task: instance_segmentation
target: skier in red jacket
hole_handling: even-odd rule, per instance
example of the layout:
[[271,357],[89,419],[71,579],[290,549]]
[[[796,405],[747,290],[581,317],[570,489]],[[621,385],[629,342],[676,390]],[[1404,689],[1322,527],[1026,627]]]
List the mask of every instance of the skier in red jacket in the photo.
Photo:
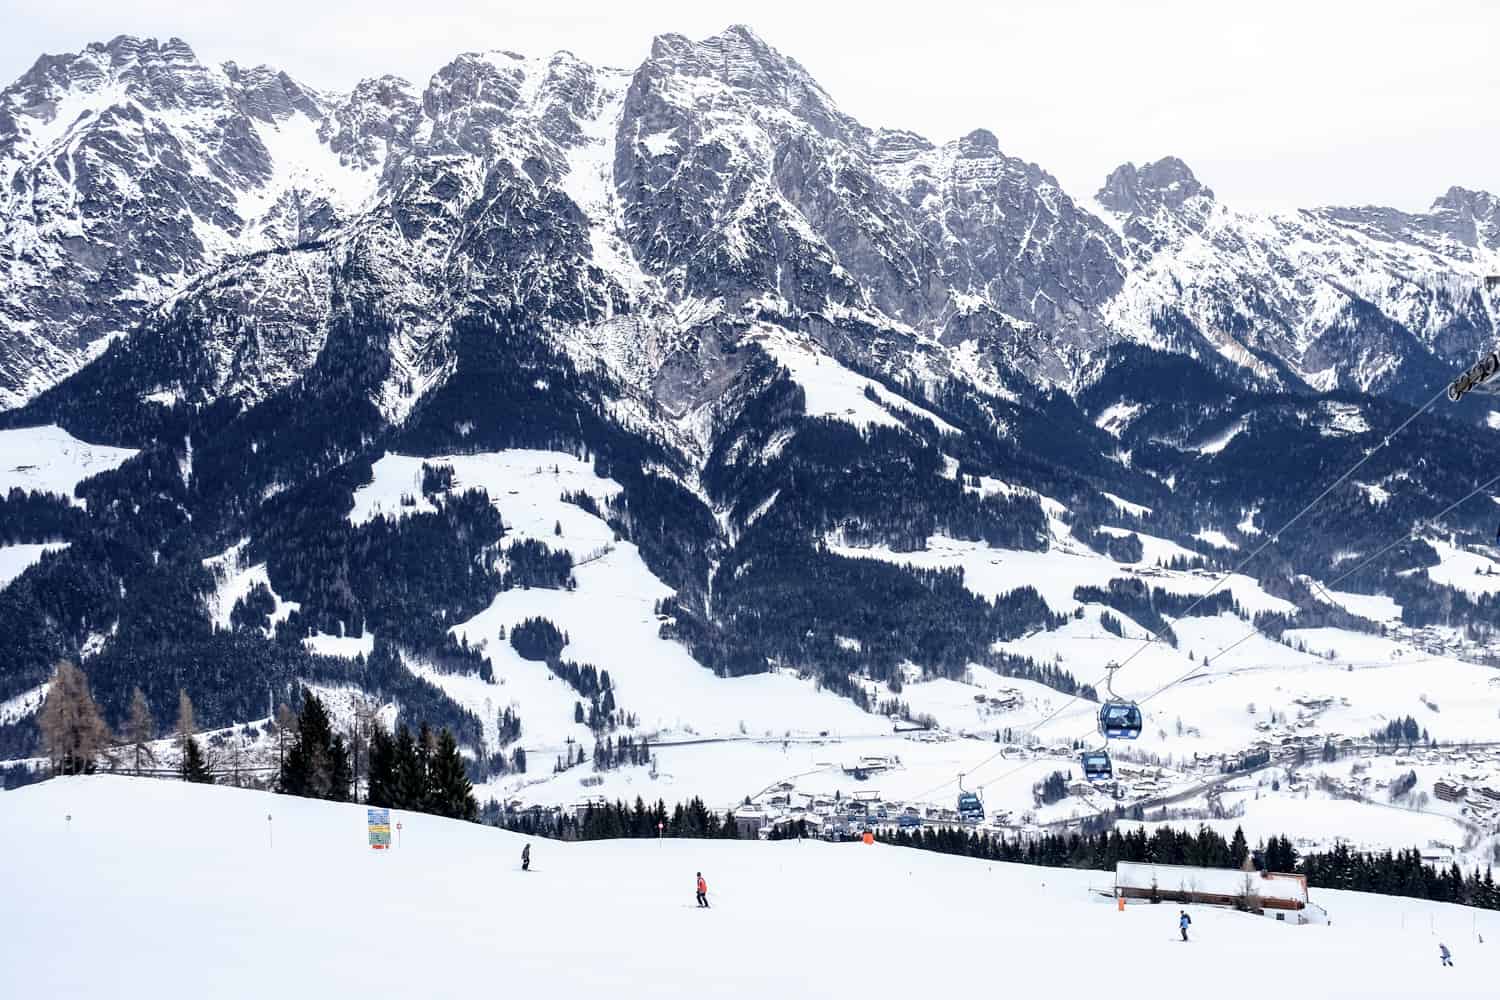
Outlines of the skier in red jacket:
[[696,882],[696,895],[699,908],[708,908],[709,904],[707,900],[707,884],[703,877],[701,872],[698,872]]

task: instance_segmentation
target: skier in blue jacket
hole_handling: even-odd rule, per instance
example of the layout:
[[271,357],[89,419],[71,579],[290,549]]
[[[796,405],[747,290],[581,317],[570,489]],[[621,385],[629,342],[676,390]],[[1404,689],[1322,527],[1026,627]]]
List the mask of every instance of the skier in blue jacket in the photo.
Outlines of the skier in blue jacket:
[[1188,941],[1188,930],[1191,920],[1185,910],[1180,911],[1179,926],[1183,942]]
[[1453,963],[1451,959],[1451,952],[1445,943],[1440,943],[1440,954],[1442,965],[1448,967],[1453,967]]

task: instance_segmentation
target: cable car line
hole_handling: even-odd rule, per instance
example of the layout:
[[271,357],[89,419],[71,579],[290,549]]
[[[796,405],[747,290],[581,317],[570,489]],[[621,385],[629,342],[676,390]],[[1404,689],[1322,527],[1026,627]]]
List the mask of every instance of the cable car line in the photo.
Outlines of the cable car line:
[[[1267,548],[1279,541],[1281,535],[1296,524],[1339,487],[1345,483],[1377,453],[1440,400],[1448,396],[1450,387],[1445,385],[1420,407],[1416,409],[1351,466],[1242,559],[1231,569],[1220,574],[1212,586],[1180,613],[1167,620],[1168,627],[1186,618],[1233,576],[1240,574],[1249,563]],[[1121,661],[1106,668],[1105,681],[1112,684],[1113,673],[1129,664],[1156,642],[1166,630],[1151,632],[1133,652]],[[1067,700],[1043,718],[1022,730],[1023,734],[1031,735],[1058,716],[1081,697],[1076,690]],[[1200,671],[1203,665],[1195,665],[1193,669],[1134,704],[1138,716],[1139,706]],[[1435,516],[1438,520],[1491,484],[1500,480],[1498,476]],[[1002,748],[965,772],[971,775],[1003,755]],[[984,784],[980,788],[1013,775],[1029,765],[1029,761]],[[915,800],[920,800],[950,785],[952,780],[943,782],[918,796]],[[1257,633],[1258,629],[1210,657],[1210,661]],[[1327,586],[1332,587],[1373,560],[1374,556]],[[1375,556],[1381,555],[1410,538],[1410,534],[1382,549]],[[1106,751],[1086,751],[1084,755],[1103,753],[1108,756]],[[1089,767],[1088,762],[1081,759],[1087,777]],[[1101,770],[1096,763],[1095,771]],[[1112,688],[1106,687],[1112,695]],[[1104,708],[1112,707],[1107,703]]]

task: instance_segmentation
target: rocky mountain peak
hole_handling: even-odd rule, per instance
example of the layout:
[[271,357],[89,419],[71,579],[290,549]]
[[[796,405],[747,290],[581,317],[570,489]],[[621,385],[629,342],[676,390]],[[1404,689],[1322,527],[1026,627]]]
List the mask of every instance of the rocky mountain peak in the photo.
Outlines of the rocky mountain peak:
[[745,94],[759,105],[787,110],[814,126],[822,135],[846,141],[864,132],[859,125],[839,111],[834,101],[797,61],[779,52],[747,27],[737,24],[714,36],[694,42],[679,34],[659,35],[653,42],[651,58],[645,68],[686,78],[706,78]]
[[1214,199],[1213,191],[1200,183],[1186,163],[1173,155],[1139,166],[1128,162],[1115,169],[1095,197],[1101,205],[1121,214],[1136,216],[1153,214],[1159,207],[1175,212],[1193,198]]
[[1500,198],[1486,191],[1468,189],[1454,185],[1432,203],[1431,214],[1449,234],[1470,246],[1500,249]]
[[958,140],[958,149],[960,157],[976,159],[992,157],[1000,154],[999,139],[990,131],[982,128],[974,130]]
[[316,95],[296,82],[286,73],[264,65],[242,70],[235,62],[227,62],[221,67],[237,93],[239,108],[250,117],[269,123],[282,121],[299,112],[315,120],[322,119],[324,112]]

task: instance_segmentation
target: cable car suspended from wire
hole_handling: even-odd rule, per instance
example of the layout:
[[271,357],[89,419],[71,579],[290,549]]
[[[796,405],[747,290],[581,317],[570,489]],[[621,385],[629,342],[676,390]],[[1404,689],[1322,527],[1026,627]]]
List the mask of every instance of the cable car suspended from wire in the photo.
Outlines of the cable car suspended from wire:
[[1105,739],[1120,739],[1133,740],[1139,738],[1142,730],[1142,714],[1138,706],[1131,702],[1111,702],[1106,703],[1101,709],[1099,715],[1099,731]]
[[[1500,372],[1500,353],[1492,351],[1483,356],[1471,367],[1460,375],[1450,384],[1447,394],[1450,401],[1457,402],[1468,392],[1476,390],[1491,393],[1500,391],[1495,385],[1487,384],[1491,378]],[[1484,287],[1488,292],[1500,288],[1500,275],[1491,275],[1484,278]]]
[[1113,690],[1112,683],[1114,674],[1118,667],[1117,663],[1109,663],[1107,667],[1106,689],[1108,694],[1108,699],[1099,710],[1098,727],[1100,733],[1106,740],[1115,739],[1133,740],[1139,738],[1143,724],[1143,717],[1140,708],[1135,702],[1119,698]]
[[1081,754],[1080,761],[1084,776],[1090,782],[1105,782],[1113,779],[1113,773],[1111,759],[1106,749],[1086,750]]

